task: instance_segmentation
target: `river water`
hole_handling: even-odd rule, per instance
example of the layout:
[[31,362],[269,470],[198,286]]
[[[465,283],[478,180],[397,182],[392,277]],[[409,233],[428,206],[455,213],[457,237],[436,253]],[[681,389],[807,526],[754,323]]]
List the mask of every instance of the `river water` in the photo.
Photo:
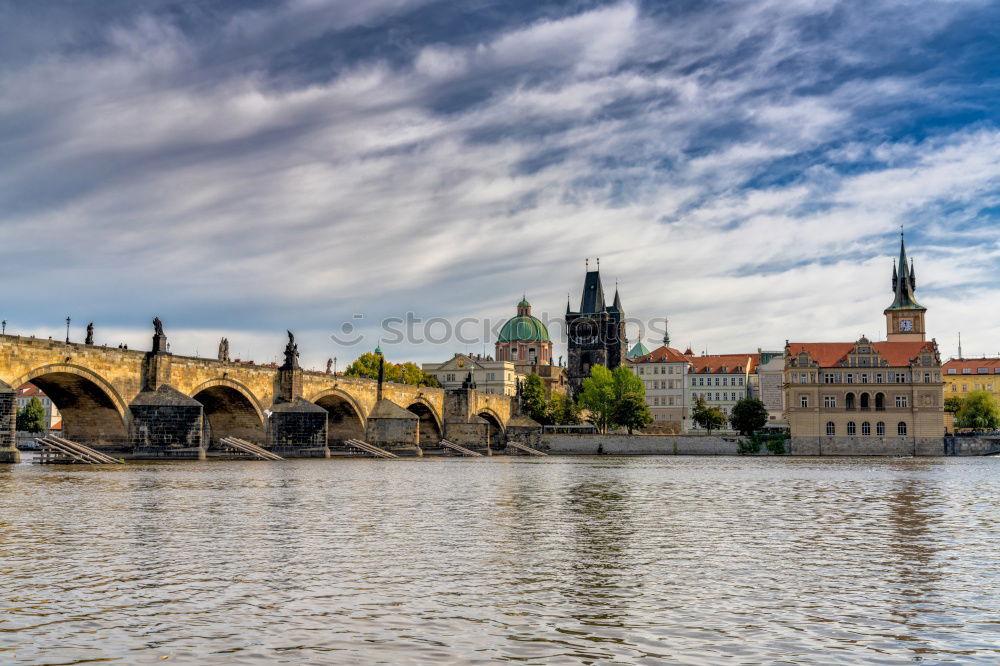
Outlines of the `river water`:
[[85,662],[298,664],[389,663],[650,663],[719,664],[800,663],[1000,663],[1000,459],[774,459],[669,457],[497,459],[351,460],[267,462],[136,463],[110,468],[22,465],[0,468],[0,664]]

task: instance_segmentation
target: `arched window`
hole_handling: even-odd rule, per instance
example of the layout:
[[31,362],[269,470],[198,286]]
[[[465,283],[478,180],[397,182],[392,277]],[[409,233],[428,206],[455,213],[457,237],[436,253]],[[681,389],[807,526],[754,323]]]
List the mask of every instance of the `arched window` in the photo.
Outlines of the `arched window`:
[[860,394],[860,410],[866,411],[870,409],[870,398],[868,392]]
[[864,436],[871,436],[871,428],[869,422],[862,422],[861,433]]
[[875,395],[875,407],[876,411],[885,411],[885,395],[880,392]]
[[876,425],[876,435],[880,437],[885,437],[885,426],[884,422],[878,422]]
[[906,436],[907,432],[907,424],[904,422],[899,422],[897,429],[899,436]]
[[846,409],[851,410],[855,409],[855,395],[852,391],[845,396]]
[[832,422],[827,422],[826,427],[826,436],[834,436],[836,433],[835,424]]
[[856,424],[852,421],[847,423],[847,435],[852,436],[856,435]]

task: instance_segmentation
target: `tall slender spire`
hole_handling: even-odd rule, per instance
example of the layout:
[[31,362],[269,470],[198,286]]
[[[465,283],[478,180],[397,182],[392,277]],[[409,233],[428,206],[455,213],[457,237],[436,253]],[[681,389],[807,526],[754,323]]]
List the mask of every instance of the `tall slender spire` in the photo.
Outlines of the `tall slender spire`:
[[668,317],[665,317],[663,342],[664,346],[670,346],[670,340],[669,333],[668,329],[669,321]]
[[893,270],[893,291],[895,295],[894,301],[887,310],[925,310],[925,308],[917,302],[914,295],[915,281],[911,273],[912,264],[907,261],[904,232],[901,230],[900,252],[898,262],[898,272],[895,263]]

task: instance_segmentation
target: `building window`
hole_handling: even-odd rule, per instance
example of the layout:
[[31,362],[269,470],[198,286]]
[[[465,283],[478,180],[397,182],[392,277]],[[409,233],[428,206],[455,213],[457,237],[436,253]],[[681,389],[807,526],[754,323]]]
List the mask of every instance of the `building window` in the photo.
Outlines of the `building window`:
[[880,437],[885,437],[885,426],[884,422],[878,422],[876,425],[876,435]]
[[908,407],[908,396],[904,395],[897,395],[895,398],[895,406],[898,408],[904,408]]
[[951,386],[951,392],[957,392],[957,385],[952,383],[950,386]]
[[896,372],[898,373],[895,373],[895,382],[898,383],[905,383],[905,373],[900,372]]
[[856,427],[855,423],[852,421],[847,423],[847,435],[850,436],[854,436],[856,433]]
[[823,382],[827,384],[831,384],[834,383],[834,377],[833,373],[824,373],[823,378]]
[[715,386],[719,386],[720,384],[720,380],[719,376],[714,378],[715,382]]
[[800,379],[799,384],[804,384],[808,383],[807,380],[807,374],[805,373],[800,373]]
[[809,403],[808,396],[806,395],[801,395],[800,398],[800,404],[802,408],[807,408],[809,407]]
[[880,392],[876,394],[875,399],[875,407],[876,411],[885,411],[885,398],[884,394]]
[[870,409],[870,398],[868,393],[861,393],[860,400],[860,408],[862,411],[866,411]]
[[928,373],[924,373],[924,382],[926,383],[930,383],[931,381],[931,375],[928,371]]
[[864,436],[871,436],[871,428],[869,422],[862,422],[861,433]]
[[853,373],[848,373],[846,376],[846,383],[849,384],[853,384],[854,382],[854,377]]
[[715,393],[715,396],[714,400],[716,401],[720,401],[720,395],[719,393]]
[[899,422],[897,427],[897,431],[899,436],[906,436],[907,432],[907,426],[905,422]]
[[824,408],[836,408],[837,404],[836,403],[836,396],[824,396]]
[[869,377],[867,373],[863,373],[862,375],[861,373],[861,384],[865,384],[869,383]]
[[955,375],[953,374],[957,374],[957,372],[956,368],[949,368],[948,370],[948,374]]
[[876,383],[880,384],[883,383],[883,374],[881,373],[877,373],[876,376]]
[[826,436],[834,436],[836,432],[835,428],[835,424],[832,422],[826,422]]
[[846,409],[851,410],[855,409],[855,393],[847,393],[845,397],[845,405]]

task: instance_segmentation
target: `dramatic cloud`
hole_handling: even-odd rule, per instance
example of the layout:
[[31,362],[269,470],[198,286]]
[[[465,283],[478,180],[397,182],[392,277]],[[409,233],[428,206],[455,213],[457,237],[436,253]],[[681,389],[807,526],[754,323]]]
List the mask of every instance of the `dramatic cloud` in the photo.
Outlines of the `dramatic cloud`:
[[[1000,352],[1000,236],[1000,49],[991,28],[1000,22],[1000,6],[984,0],[704,2],[543,2],[465,3],[397,0],[179,3],[96,0],[84,3],[4,3],[0,31],[0,260],[8,286],[1,314],[13,331],[58,336],[67,313],[81,326],[94,319],[100,341],[145,347],[151,315],[163,317],[176,353],[209,353],[224,334],[239,355],[269,362],[280,352],[285,327],[298,331],[305,363],[320,368],[328,355],[349,360],[385,336],[390,357],[429,360],[485,348],[482,339],[396,343],[378,325],[385,317],[476,317],[500,324],[523,293],[553,321],[579,297],[585,257],[599,257],[609,293],[618,279],[627,315],[644,321],[669,315],[674,344],[715,352],[780,348],[786,338],[830,340],[880,335],[900,225],[905,225],[931,332],[951,354],[960,330],[966,352]],[[330,340],[346,321],[366,337],[352,348]]]

